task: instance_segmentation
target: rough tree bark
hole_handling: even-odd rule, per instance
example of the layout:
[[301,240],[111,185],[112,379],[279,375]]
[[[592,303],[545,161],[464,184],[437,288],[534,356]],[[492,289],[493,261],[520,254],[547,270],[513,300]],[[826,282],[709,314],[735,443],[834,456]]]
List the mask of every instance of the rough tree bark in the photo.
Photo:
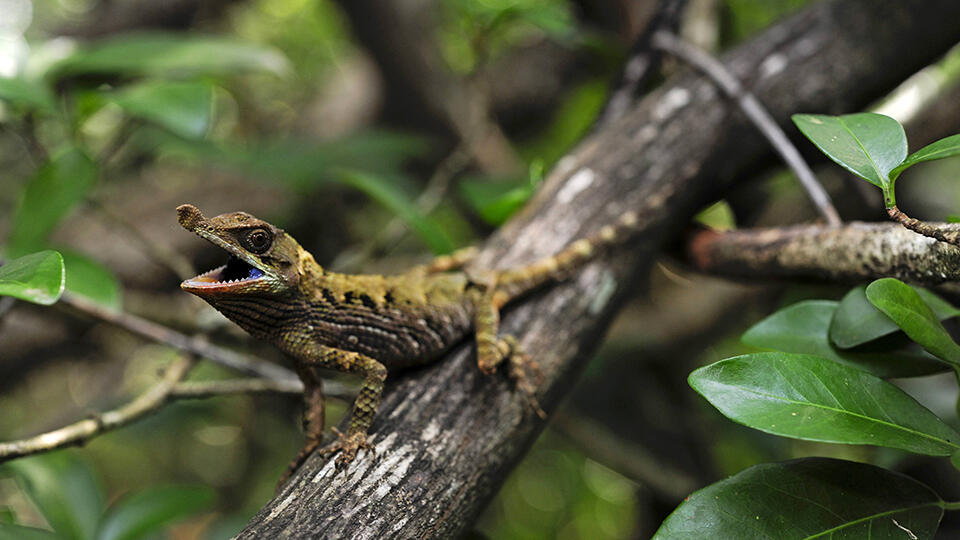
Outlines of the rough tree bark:
[[[743,278],[807,278],[839,283],[861,282],[882,277],[891,277],[922,284],[933,285],[960,280],[960,248],[913,232],[896,223],[870,223],[854,222],[841,227],[828,227],[812,225],[765,229],[751,229],[726,233],[703,231],[693,237],[689,247],[691,259],[699,269],[710,274]],[[949,233],[960,233],[960,224],[932,223],[938,228]]]
[[[635,280],[646,271],[658,246],[675,235],[695,210],[717,197],[744,170],[769,152],[757,134],[708,81],[689,73],[672,80],[639,102],[621,119],[592,134],[558,164],[532,202],[485,244],[478,266],[510,267],[557,251],[572,240],[597,229],[628,209],[640,212],[643,227],[633,244],[615,257],[589,265],[568,282],[544,290],[505,312],[502,331],[514,333],[542,366],[545,376],[539,392],[541,404],[550,412],[567,391]],[[452,351],[443,362],[392,379],[371,432],[377,458],[363,452],[345,474],[335,474],[332,461],[313,456],[238,536],[242,538],[310,537],[349,538],[428,538],[457,536],[467,530],[545,424],[529,412],[503,373],[487,378],[477,370],[472,348],[466,343]],[[853,0],[821,3],[740,46],[724,58],[727,67],[746,81],[782,125],[794,111],[837,113],[860,109],[960,40],[960,4],[954,0]]]

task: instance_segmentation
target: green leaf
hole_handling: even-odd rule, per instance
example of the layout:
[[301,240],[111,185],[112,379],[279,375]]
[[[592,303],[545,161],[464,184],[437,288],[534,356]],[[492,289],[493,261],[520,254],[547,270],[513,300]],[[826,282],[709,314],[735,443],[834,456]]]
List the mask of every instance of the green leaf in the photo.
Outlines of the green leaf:
[[866,372],[811,355],[779,353],[757,353],[723,360],[695,370],[688,378],[690,385],[726,416],[737,422],[768,433],[805,440],[847,444],[866,444],[895,448],[926,455],[947,456],[960,449],[960,435],[899,388]]
[[955,469],[960,470],[960,451],[956,452],[951,455],[951,462]]
[[433,221],[419,212],[410,199],[391,184],[380,177],[356,171],[339,171],[333,175],[340,182],[360,190],[393,212],[411,227],[435,253],[446,253],[452,250],[453,246],[452,242],[443,230],[438,227]]
[[[849,291],[841,301],[830,323],[829,335],[832,343],[842,348],[851,348],[899,331],[899,327],[887,316],[870,303],[866,295],[866,286],[859,286]],[[914,287],[916,291],[940,321],[960,315],[960,310],[926,289]]]
[[960,347],[949,335],[935,314],[912,287],[894,278],[884,278],[871,283],[866,289],[866,295],[870,302],[891,319],[912,339],[933,355],[960,368]]
[[64,262],[61,254],[55,251],[48,250],[16,258],[0,266],[0,296],[10,296],[34,303],[45,305],[53,304],[60,298],[65,286],[65,271]]
[[77,540],[92,539],[103,510],[103,497],[100,487],[89,468],[79,460],[67,452],[58,452],[28,459],[16,460],[5,465],[13,472],[19,485],[37,507],[54,530],[64,537]]
[[49,163],[43,166],[27,184],[13,219],[12,229],[9,240],[8,251],[11,256],[21,255],[44,248],[46,238],[63,217],[78,203],[82,200],[95,181],[98,173],[96,165],[81,149],[70,147],[55,154]]
[[290,70],[288,61],[278,50],[265,46],[217,36],[198,36],[193,34],[151,33],[134,33],[102,40],[91,46],[77,51],[51,68],[51,74],[55,77],[89,74],[111,74],[185,77],[183,76],[208,74],[221,75],[232,75],[239,71],[265,71],[283,75]]
[[85,297],[110,308],[117,309],[121,308],[121,287],[118,280],[111,271],[100,263],[84,255],[68,251],[63,251],[64,262],[66,269],[66,289],[71,292]]
[[0,523],[7,523],[11,524],[16,521],[14,512],[10,508],[6,507],[0,507]]
[[56,103],[52,92],[45,84],[22,78],[10,78],[0,77],[0,101],[4,101],[16,106],[22,106],[42,112],[51,114],[56,112]]
[[866,464],[825,458],[808,458],[778,463],[756,465],[690,495],[663,523],[655,535],[654,540],[723,539],[830,539],[849,538],[929,540],[933,538],[943,513],[943,502],[930,488],[904,475]]
[[466,201],[480,216],[487,223],[497,226],[503,223],[529,200],[533,193],[534,187],[528,180],[494,180],[486,178],[468,178],[460,181],[459,188]]
[[890,176],[891,171],[903,162],[907,155],[907,140],[903,129],[899,122],[889,117],[875,113],[860,113],[840,116],[798,114],[792,116],[794,123],[818,148],[834,161],[851,172],[880,187],[886,195],[892,195],[893,182]]
[[924,375],[944,371],[946,366],[920,351],[898,350],[883,352],[854,352],[837,349],[829,342],[828,331],[838,305],[836,301],[812,300],[797,303],[780,310],[754,325],[742,337],[743,343],[755,347],[792,353],[811,354],[823,357],[844,365],[867,371],[881,377],[906,377]]
[[152,122],[186,138],[201,138],[206,134],[211,122],[213,103],[213,89],[210,84],[202,82],[177,82],[151,81],[125,88],[110,98],[128,114]]
[[150,488],[123,499],[114,505],[103,520],[96,538],[100,540],[135,540],[163,530],[164,527],[174,522],[201,512],[213,502],[213,491],[206,487],[165,486]]
[[62,540],[67,537],[42,529],[17,525],[6,523],[0,523],[0,540]]
[[960,133],[934,142],[907,157],[905,161],[895,168],[891,173],[890,177],[892,183],[906,169],[911,166],[921,162],[936,160],[954,156],[960,154]]

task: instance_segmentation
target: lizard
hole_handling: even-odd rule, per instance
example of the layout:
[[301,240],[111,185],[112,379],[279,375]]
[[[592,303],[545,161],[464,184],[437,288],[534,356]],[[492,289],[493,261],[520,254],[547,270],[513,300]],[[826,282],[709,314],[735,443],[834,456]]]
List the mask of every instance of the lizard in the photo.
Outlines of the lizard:
[[183,281],[180,288],[199,297],[257,339],[271,343],[293,359],[296,371],[304,385],[304,424],[306,442],[281,479],[281,484],[323,443],[323,397],[314,368],[326,368],[361,376],[363,380],[344,433],[334,428],[337,438],[320,451],[325,455],[337,454],[335,465],[338,471],[346,469],[360,450],[373,448],[367,441],[368,430],[377,411],[388,372],[439,360],[445,352],[474,333],[479,370],[492,375],[504,361],[517,389],[540,417],[546,418],[535,397],[540,373],[537,363],[522,350],[514,336],[498,336],[500,308],[548,282],[561,280],[625,239],[637,228],[637,213],[627,212],[592,236],[576,240],[557,253],[516,269],[479,271],[468,268],[478,250],[467,247],[392,276],[344,274],[326,270],[284,230],[244,212],[231,212],[206,219],[197,207],[186,203],[177,208],[179,225],[229,253],[227,264]]

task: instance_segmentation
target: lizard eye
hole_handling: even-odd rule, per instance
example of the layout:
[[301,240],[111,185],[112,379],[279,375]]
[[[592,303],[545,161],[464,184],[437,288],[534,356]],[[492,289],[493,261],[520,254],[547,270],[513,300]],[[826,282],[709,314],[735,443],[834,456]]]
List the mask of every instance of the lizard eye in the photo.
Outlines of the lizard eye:
[[255,229],[245,234],[244,241],[245,247],[255,254],[263,254],[270,246],[272,239],[270,233],[263,229]]

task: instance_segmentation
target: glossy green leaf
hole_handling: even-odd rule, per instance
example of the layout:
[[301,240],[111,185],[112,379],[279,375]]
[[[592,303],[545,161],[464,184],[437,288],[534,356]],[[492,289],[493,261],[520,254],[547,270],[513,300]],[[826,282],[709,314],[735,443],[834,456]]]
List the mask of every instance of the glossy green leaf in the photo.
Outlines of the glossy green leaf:
[[65,215],[69,213],[74,206],[82,200],[95,181],[98,173],[96,165],[82,150],[75,148],[67,148],[55,154],[49,163],[43,166],[27,184],[14,216],[12,230],[9,238],[8,253],[13,256],[21,255],[44,248],[49,234]]
[[834,161],[851,172],[882,188],[886,194],[892,191],[891,171],[903,162],[907,155],[907,140],[903,129],[899,122],[887,116],[875,113],[860,113],[840,116],[798,114],[792,116],[794,123],[818,148]]
[[213,491],[205,487],[165,486],[150,488],[125,498],[113,505],[103,520],[97,535],[97,540],[136,540],[161,531],[169,524],[196,514],[206,509],[213,502]]
[[936,315],[912,287],[894,278],[884,278],[871,283],[866,289],[866,296],[871,303],[891,319],[912,339],[933,355],[960,368],[960,347],[949,335]]
[[339,181],[363,192],[394,213],[411,227],[435,253],[446,253],[452,250],[453,244],[445,232],[426,216],[422,215],[416,208],[412,200],[383,178],[370,174],[353,171],[339,171],[334,174],[335,178]]
[[10,296],[34,303],[48,305],[55,303],[60,297],[64,289],[65,283],[65,271],[63,258],[60,253],[48,250],[16,258],[0,266],[0,296]]
[[891,173],[891,181],[893,181],[907,168],[918,163],[940,159],[960,155],[960,133],[934,142],[908,156],[905,161],[894,169]]
[[68,537],[60,535],[56,533],[42,529],[6,523],[0,523],[0,540],[63,540]]
[[468,178],[460,181],[459,188],[466,201],[481,218],[489,224],[497,226],[503,223],[529,200],[534,190],[533,186],[527,179],[516,181],[493,180],[488,178]]
[[84,255],[64,250],[63,254],[66,270],[66,290],[77,295],[83,296],[107,307],[117,309],[121,308],[121,287],[118,280],[111,271],[100,263]]
[[11,524],[16,521],[14,512],[10,508],[6,507],[0,507],[0,523],[7,523]]
[[170,75],[179,77],[201,74],[231,75],[239,71],[266,71],[284,75],[289,69],[288,61],[279,51],[265,46],[217,36],[198,36],[191,34],[161,33],[134,33],[99,41],[89,47],[81,49],[52,67],[50,73],[55,77],[89,74],[111,74],[163,76]]
[[80,540],[92,539],[103,510],[103,496],[100,488],[90,469],[82,462],[65,451],[36,457],[9,462],[5,466],[11,470],[20,486],[56,532],[65,538]]
[[653,539],[659,540],[722,539],[726,540],[783,539],[871,539],[932,540],[943,513],[943,501],[930,488],[904,475],[866,464],[825,458],[808,458],[780,463],[761,464],[751,467],[725,480],[713,484],[690,495],[663,523]]
[[111,96],[112,100],[128,114],[157,124],[185,138],[201,138],[206,134],[211,122],[213,105],[213,88],[209,83],[199,82],[178,82],[150,81],[126,88]]
[[755,347],[793,353],[817,355],[851,367],[862,369],[881,377],[906,377],[924,375],[945,371],[948,367],[921,351],[902,349],[880,352],[855,352],[838,349],[831,344],[828,335],[830,325],[838,306],[836,301],[812,300],[797,303],[780,310],[754,325],[742,337],[743,343]]
[[[841,301],[830,323],[829,335],[832,343],[841,348],[852,348],[900,330],[896,323],[870,303],[866,295],[866,286],[859,286],[849,291]],[[940,321],[960,315],[960,310],[926,289],[914,287],[916,291]]]
[[768,433],[799,439],[846,444],[866,444],[895,448],[926,455],[947,456],[960,449],[960,435],[898,387],[870,374],[817,356],[785,353],[757,353],[726,359],[695,370],[688,379],[691,386],[727,417],[737,422]]
[[20,106],[46,113],[54,113],[56,109],[56,103],[52,92],[45,84],[22,78],[10,78],[0,77],[0,100],[16,106]]
[[958,452],[954,452],[951,456],[951,462],[955,469],[959,470],[960,472],[960,451],[956,451]]

